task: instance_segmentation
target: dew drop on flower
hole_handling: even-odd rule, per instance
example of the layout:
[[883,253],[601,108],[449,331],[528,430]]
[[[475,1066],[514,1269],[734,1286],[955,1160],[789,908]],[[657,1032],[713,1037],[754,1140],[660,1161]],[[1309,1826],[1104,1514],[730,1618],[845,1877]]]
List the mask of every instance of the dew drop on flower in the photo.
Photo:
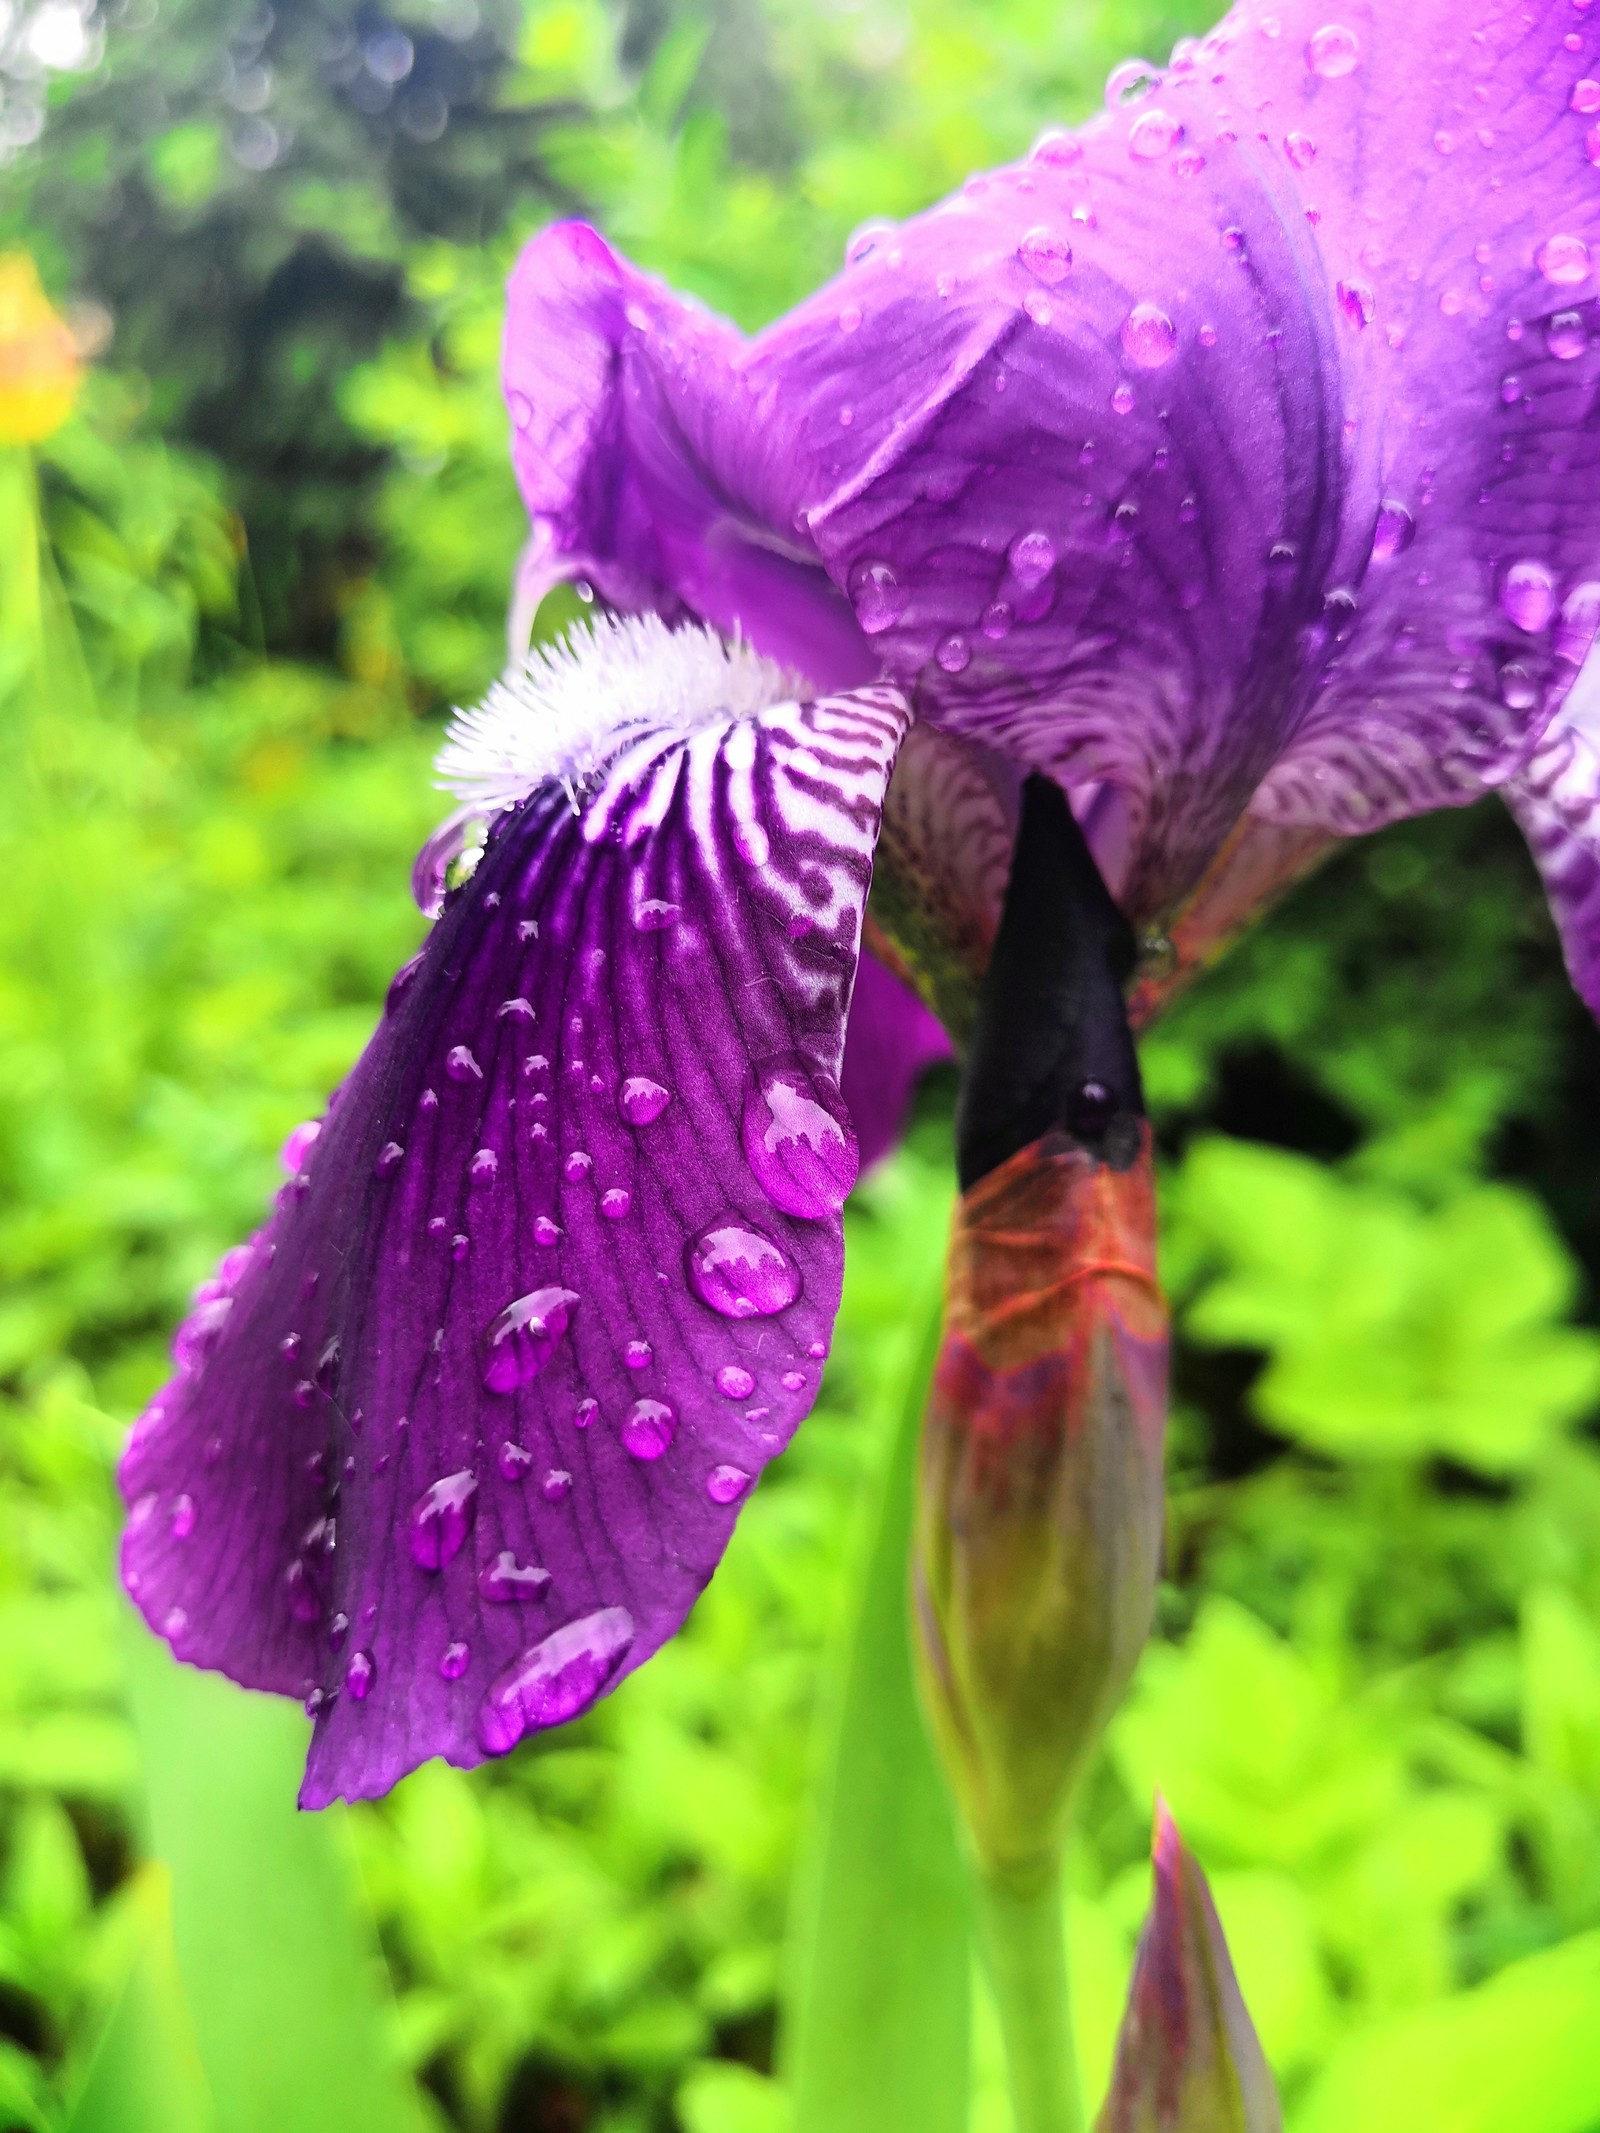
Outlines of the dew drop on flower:
[[1571,93],[1570,102],[1571,109],[1583,115],[1592,115],[1600,111],[1600,81],[1590,77],[1583,77],[1575,83]]
[[464,1642],[457,1640],[447,1645],[438,1663],[438,1670],[441,1677],[447,1681],[459,1680],[466,1672],[470,1659],[470,1647]]
[[453,1560],[463,1544],[472,1525],[478,1484],[472,1469],[462,1469],[435,1482],[415,1501],[408,1518],[408,1541],[413,1560],[423,1569],[436,1572]]
[[716,1371],[714,1381],[719,1392],[725,1397],[731,1399],[747,1399],[754,1390],[756,1380],[753,1374],[741,1365],[723,1365]]
[[618,1097],[618,1110],[629,1125],[640,1126],[652,1123],[671,1102],[671,1092],[659,1082],[644,1076],[633,1076],[623,1080]]
[[1132,387],[1122,380],[1112,391],[1110,402],[1113,411],[1119,415],[1125,415],[1131,412],[1135,404],[1135,395]]
[[352,1656],[346,1669],[345,1687],[352,1700],[358,1702],[364,1701],[370,1692],[375,1678],[375,1665],[371,1652],[359,1649]]
[[534,1455],[524,1447],[512,1440],[503,1440],[497,1448],[496,1457],[497,1468],[502,1478],[513,1483],[523,1480],[532,1466]]
[[785,1213],[811,1219],[824,1219],[840,1209],[855,1183],[860,1161],[857,1143],[841,1096],[831,1078],[811,1072],[803,1063],[792,1061],[765,1069],[747,1095],[741,1125],[742,1146],[752,1173],[768,1199]]
[[574,1150],[567,1156],[563,1165],[564,1175],[569,1182],[579,1183],[588,1175],[592,1168],[592,1158],[585,1150]]
[[474,1079],[482,1080],[482,1071],[470,1047],[458,1044],[447,1053],[445,1065],[447,1074],[453,1081],[464,1082]]
[[307,1160],[322,1131],[320,1121],[308,1120],[294,1128],[284,1141],[280,1156],[281,1166],[289,1176],[295,1176],[306,1168]]
[[405,1151],[401,1143],[391,1140],[381,1148],[375,1160],[374,1167],[375,1174],[380,1177],[389,1176],[403,1160]]
[[188,1493],[181,1493],[174,1500],[170,1516],[170,1530],[173,1538],[180,1541],[188,1538],[194,1531],[197,1515],[194,1499]]
[[338,1612],[330,1619],[327,1630],[327,1641],[330,1652],[336,1655],[342,1648],[349,1630],[349,1616],[342,1612]]
[[598,1401],[591,1397],[587,1397],[579,1402],[573,1417],[574,1425],[581,1429],[589,1427],[597,1417],[599,1412]]
[[863,314],[860,306],[853,303],[842,307],[838,317],[838,324],[842,333],[849,334],[858,330],[862,322]]
[[629,1213],[631,1206],[631,1195],[626,1188],[615,1187],[607,1190],[601,1195],[600,1208],[602,1215],[613,1221],[621,1220]]
[[1516,627],[1529,634],[1541,632],[1549,623],[1556,608],[1554,586],[1549,572],[1541,565],[1529,559],[1514,564],[1508,569],[1502,582],[1500,600],[1504,612]]
[[1588,342],[1587,330],[1581,313],[1574,311],[1555,313],[1547,324],[1545,339],[1547,351],[1555,359],[1565,361],[1575,360],[1585,352]]
[[1065,129],[1052,127],[1047,129],[1038,136],[1030,152],[1029,161],[1051,167],[1069,167],[1082,159],[1083,151],[1081,143],[1073,133]]
[[979,623],[985,637],[998,642],[1006,637],[1013,625],[1013,611],[1006,602],[993,602],[985,609]]
[[469,1178],[474,1187],[484,1187],[494,1182],[498,1172],[498,1157],[493,1149],[481,1148],[474,1153],[469,1166]]
[[541,1495],[546,1503],[555,1504],[565,1501],[570,1495],[573,1485],[573,1477],[567,1470],[551,1469],[545,1475],[540,1485]]
[[1298,131],[1292,131],[1285,136],[1284,145],[1286,155],[1293,166],[1302,170],[1310,167],[1315,160],[1317,152],[1316,142],[1311,135]]
[[734,1503],[745,1493],[750,1484],[750,1474],[737,1466],[725,1464],[714,1467],[707,1476],[706,1493],[714,1503],[724,1506]]
[[653,1359],[653,1351],[649,1342],[641,1338],[630,1339],[625,1345],[623,1353],[626,1366],[631,1370],[640,1371],[648,1368]]
[[575,1291],[557,1286],[545,1286],[514,1300],[496,1318],[487,1331],[483,1381],[487,1390],[506,1396],[534,1380],[546,1366],[569,1322],[571,1311],[580,1299]]
[[1049,535],[1043,531],[1036,530],[1022,533],[1012,542],[1009,552],[1011,568],[1021,584],[1030,588],[1042,582],[1054,566],[1056,559],[1055,546]]
[[1557,286],[1571,286],[1584,281],[1590,272],[1590,256],[1588,246],[1580,236],[1568,233],[1557,233],[1546,240],[1539,248],[1535,256],[1535,263],[1545,280]]
[[806,1382],[805,1372],[798,1370],[791,1370],[783,1373],[780,1379],[780,1383],[784,1389],[794,1393],[804,1389]]
[[847,265],[855,265],[864,261],[883,246],[885,242],[895,234],[895,224],[886,220],[874,220],[859,226],[847,240],[844,257]]
[[1152,108],[1135,120],[1129,131],[1127,145],[1129,155],[1136,161],[1155,161],[1165,154],[1183,135],[1183,125],[1169,113],[1159,108]]
[[559,1241],[563,1233],[561,1229],[550,1217],[542,1215],[535,1218],[532,1228],[534,1243],[542,1248],[553,1248]]
[[736,1319],[771,1316],[788,1307],[801,1292],[800,1272],[773,1240],[734,1221],[707,1226],[691,1240],[685,1252],[689,1288],[698,1299],[723,1316]]
[[900,618],[906,605],[906,592],[889,563],[870,559],[858,562],[850,570],[847,582],[848,591],[862,630],[870,636],[889,630]]
[[1138,101],[1154,89],[1160,78],[1159,70],[1150,62],[1141,58],[1129,58],[1119,63],[1110,70],[1105,84],[1104,99],[1107,107],[1114,110]]
[[1344,317],[1358,332],[1370,324],[1375,312],[1375,295],[1369,284],[1340,280],[1336,285],[1337,300]]
[[676,924],[681,914],[681,907],[669,901],[649,897],[640,902],[634,912],[633,922],[637,931],[647,932],[664,930]]
[[648,1462],[661,1457],[671,1445],[675,1428],[675,1417],[670,1405],[651,1398],[637,1400],[630,1409],[622,1425],[621,1440],[625,1451],[635,1459]]
[[174,1363],[181,1373],[191,1374],[197,1371],[216,1345],[224,1323],[232,1307],[232,1300],[229,1296],[212,1297],[192,1311],[179,1327],[173,1339],[171,1352]]
[[1322,26],[1310,36],[1307,46],[1307,62],[1311,72],[1324,79],[1336,79],[1351,73],[1358,64],[1360,53],[1359,41],[1355,33],[1347,27],[1334,23]]
[[1584,151],[1587,161],[1592,165],[1600,165],[1600,123],[1586,131],[1584,143]]
[[941,640],[936,649],[935,657],[940,668],[947,673],[956,674],[962,673],[971,662],[971,649],[965,637],[959,633],[952,633]]
[[480,1707],[478,1726],[480,1742],[489,1754],[507,1754],[528,1732],[567,1722],[592,1704],[620,1666],[634,1640],[634,1620],[624,1608],[607,1608],[565,1625],[525,1651],[493,1681]]
[[1022,264],[1035,278],[1049,286],[1057,286],[1068,276],[1073,263],[1072,248],[1066,240],[1046,225],[1040,225],[1026,232],[1018,244],[1018,256]]
[[1160,368],[1172,359],[1178,346],[1176,328],[1168,315],[1153,303],[1143,302],[1133,307],[1121,329],[1121,346],[1129,361],[1139,368],[1149,370]]
[[1379,562],[1391,560],[1409,547],[1415,535],[1415,523],[1412,513],[1403,503],[1393,499],[1384,499],[1380,506],[1375,524],[1371,550],[1372,561]]
[[764,827],[756,822],[736,820],[731,832],[734,845],[740,856],[748,864],[755,867],[765,867],[771,855],[770,837]]
[[1538,688],[1529,671],[1518,662],[1508,662],[1500,668],[1499,684],[1502,701],[1513,711],[1529,710],[1538,700]]
[[1502,404],[1509,406],[1516,405],[1522,397],[1522,380],[1517,373],[1508,373],[1501,379],[1500,396]]
[[481,1570],[478,1580],[479,1595],[488,1603],[507,1604],[534,1601],[543,1597],[551,1582],[550,1572],[542,1567],[519,1564],[512,1549],[503,1549]]

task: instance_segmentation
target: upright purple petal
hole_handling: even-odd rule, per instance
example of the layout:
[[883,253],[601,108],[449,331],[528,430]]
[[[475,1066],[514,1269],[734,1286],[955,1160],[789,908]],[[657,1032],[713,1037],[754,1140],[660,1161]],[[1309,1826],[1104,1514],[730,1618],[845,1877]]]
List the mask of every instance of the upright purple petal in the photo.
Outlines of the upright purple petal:
[[954,1057],[950,1040],[939,1021],[915,993],[870,953],[860,958],[839,1082],[859,1147],[861,1168],[867,1169],[889,1153],[902,1132],[918,1080],[928,1068]]
[[[732,552],[742,571],[761,545],[806,587],[820,559],[880,669],[913,693],[919,717],[1096,796],[1124,905],[1141,921],[1170,919],[1244,811],[1288,833],[1347,834],[1505,784],[1526,770],[1600,617],[1599,135],[1583,84],[1600,75],[1594,22],[1567,0],[1251,1],[1131,98],[906,224],[859,238],[841,277],[750,343],[652,294],[581,377],[513,322],[514,388],[537,416],[523,464],[534,507],[554,524],[569,483],[559,440],[580,435],[634,516],[582,510],[563,539],[618,575],[619,596],[727,612]],[[539,240],[522,270],[524,286],[635,290],[627,269],[570,234]]]
[[905,720],[902,702],[882,689],[672,729],[635,730],[576,807],[557,778],[497,819],[476,872],[451,897],[380,1026],[253,1246],[231,1259],[178,1338],[178,1373],[136,1428],[124,1460],[126,1584],[179,1655],[258,1687],[307,1696],[316,1717],[304,1803],[377,1794],[429,1755],[468,1765],[582,1709],[675,1631],[722,1554],[742,1500],[813,1402],[839,1296],[842,1204],[858,1160],[837,1082],[882,794]]

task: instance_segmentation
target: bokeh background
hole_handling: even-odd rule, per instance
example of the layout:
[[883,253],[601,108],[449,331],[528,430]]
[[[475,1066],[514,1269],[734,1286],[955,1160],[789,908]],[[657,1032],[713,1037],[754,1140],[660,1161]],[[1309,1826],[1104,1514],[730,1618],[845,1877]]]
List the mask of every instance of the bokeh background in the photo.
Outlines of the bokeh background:
[[[763,1484],[687,1633],[588,1719],[470,1776],[431,1766],[380,1805],[309,1820],[290,1811],[304,1717],[170,1667],[114,1596],[112,1461],[190,1291],[273,1191],[278,1145],[345,1071],[423,925],[406,892],[412,853],[444,808],[429,779],[443,716],[496,673],[521,522],[495,380],[502,282],[518,243],[545,219],[582,211],[646,264],[753,327],[835,271],[853,225],[906,212],[1097,103],[1108,66],[1205,25],[1206,10],[1100,0],[405,0],[394,13],[344,0],[0,0],[0,251],[27,250],[89,359],[72,419],[34,449],[0,449],[0,2127],[95,2133],[783,2133],[788,2105],[773,2068],[790,1914],[879,1473],[937,1284],[953,1085],[926,1085],[909,1145],[852,1203],[847,1305],[819,1410]],[[1600,2089],[1600,1039],[1570,994],[1531,865],[1493,803],[1355,844],[1300,890],[1149,1039],[1144,1055],[1162,1151],[1166,1272],[1178,1318],[1170,1553],[1159,1631],[1089,1787],[1070,1865],[1083,2054],[1098,2088],[1147,1891],[1147,1820],[1159,1787],[1208,1871],[1297,2133],[1596,2133]],[[992,2027],[979,1997],[974,2133],[1007,2133]]]

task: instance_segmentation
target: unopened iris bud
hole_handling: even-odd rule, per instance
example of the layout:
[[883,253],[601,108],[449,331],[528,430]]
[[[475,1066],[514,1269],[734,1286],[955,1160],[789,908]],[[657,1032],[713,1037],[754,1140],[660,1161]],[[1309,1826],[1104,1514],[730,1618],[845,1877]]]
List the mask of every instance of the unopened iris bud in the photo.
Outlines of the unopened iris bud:
[[57,429],[71,411],[78,383],[79,357],[71,331],[51,305],[40,284],[34,264],[26,254],[0,255],[0,447],[36,443]]
[[1184,1846],[1165,1806],[1158,1802],[1153,1843],[1154,1897],[1140,1942],[1118,2045],[1111,2089],[1096,2125],[1096,2133],[1281,2133],[1281,2112],[1273,2081],[1239,1987],[1205,1876]]
[[1073,1786],[1124,1689],[1151,1626],[1162,1530],[1167,1318],[1155,1276],[1155,1218],[1148,1128],[1140,1121],[1137,1153],[1127,1168],[1116,1169],[1061,1133],[1022,1148],[964,1194],[954,1218],[945,1334],[925,1418],[915,1551],[916,1618],[924,1685],[945,1764],[985,1873],[1020,1886],[1053,1872]]

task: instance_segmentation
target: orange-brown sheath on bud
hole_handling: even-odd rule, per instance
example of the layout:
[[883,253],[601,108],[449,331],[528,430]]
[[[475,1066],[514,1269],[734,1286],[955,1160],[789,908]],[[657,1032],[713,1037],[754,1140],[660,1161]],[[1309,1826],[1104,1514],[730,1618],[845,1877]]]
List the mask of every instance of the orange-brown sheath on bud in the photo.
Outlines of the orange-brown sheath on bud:
[[958,1202],[952,1238],[945,1334],[925,1418],[914,1559],[915,1607],[923,1684],[948,1769],[984,1870],[1021,1888],[1053,1871],[1072,1787],[1125,1686],[1151,1625],[1162,1529],[1167,1316],[1155,1274],[1155,1218],[1149,1129],[1140,1122],[1141,1149],[1130,1167],[1116,1170],[1061,1134],[1046,1134],[981,1179]]

